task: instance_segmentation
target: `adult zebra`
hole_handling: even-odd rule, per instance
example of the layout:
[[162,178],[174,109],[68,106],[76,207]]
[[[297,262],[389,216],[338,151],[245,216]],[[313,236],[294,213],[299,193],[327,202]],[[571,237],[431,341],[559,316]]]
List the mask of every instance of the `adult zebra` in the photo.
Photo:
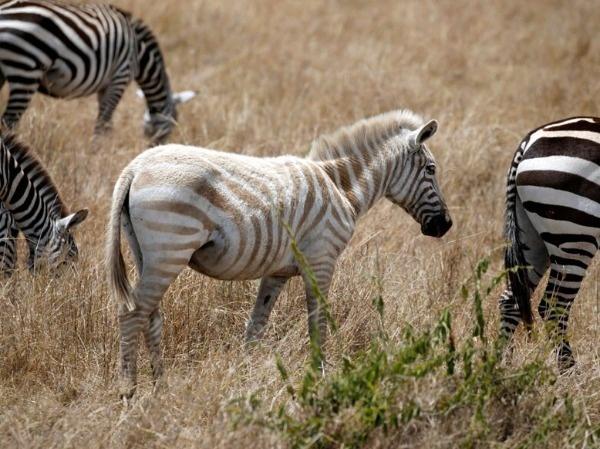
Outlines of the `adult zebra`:
[[600,117],[575,117],[547,124],[529,133],[520,144],[508,173],[505,234],[510,243],[506,251],[505,264],[510,274],[507,288],[500,298],[501,334],[510,339],[521,320],[530,328],[533,321],[530,298],[547,269],[550,268],[549,280],[538,308],[541,317],[550,323],[550,329],[556,341],[559,368],[563,371],[571,367],[575,362],[566,334],[570,308],[579,290],[587,269],[597,251],[600,234]]
[[97,94],[100,105],[94,133],[100,133],[110,128],[113,113],[130,81],[134,78],[145,95],[147,111],[144,117],[144,133],[155,142],[163,141],[171,132],[177,117],[176,105],[190,98],[189,92],[182,96],[172,92],[159,45],[151,31],[142,21],[111,5],[71,5],[52,1],[36,0],[13,0],[0,5],[0,89],[6,80],[10,89],[9,100],[1,122],[13,128],[27,108],[35,91],[59,98],[74,98]]
[[0,271],[9,275],[14,269],[17,255],[15,241],[19,230],[25,235],[29,248],[28,266],[32,271],[42,262],[53,268],[77,258],[78,250],[70,230],[85,219],[88,213],[87,209],[83,209],[73,214],[69,214],[56,186],[41,163],[29,148],[18,142],[12,135],[2,132],[0,136],[0,237],[3,241],[0,245]]
[[[136,382],[137,335],[142,331],[150,352],[153,375],[156,380],[163,371],[160,344],[162,321],[159,304],[167,288],[186,266],[215,278],[234,280],[262,278],[254,308],[246,330],[247,341],[260,338],[276,299],[288,278],[298,275],[304,276],[310,334],[323,337],[327,328],[308,275],[295,259],[286,225],[313,271],[320,290],[327,296],[336,261],[354,232],[356,222],[380,197],[385,197],[403,208],[418,221],[424,234],[439,237],[445,234],[452,223],[435,178],[436,165],[432,155],[423,143],[437,131],[437,121],[424,122],[420,117],[409,111],[393,111],[357,123],[316,141],[307,159],[288,156],[260,158],[178,145],[158,146],[139,155],[124,169],[115,186],[107,240],[107,265],[109,286],[120,304],[121,364],[126,397],[134,393]],[[133,292],[128,281],[120,247],[121,219],[124,226],[140,277]]]

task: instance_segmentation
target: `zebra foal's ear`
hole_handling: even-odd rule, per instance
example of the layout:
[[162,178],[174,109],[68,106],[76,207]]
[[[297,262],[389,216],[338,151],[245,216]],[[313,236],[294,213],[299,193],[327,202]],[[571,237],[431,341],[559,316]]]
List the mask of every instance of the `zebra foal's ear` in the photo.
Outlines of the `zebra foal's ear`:
[[57,221],[57,225],[63,230],[67,230],[79,224],[84,221],[88,214],[88,209],[82,209]]
[[435,134],[437,130],[438,124],[436,120],[431,120],[419,128],[413,131],[410,136],[410,140],[411,146],[419,147],[423,143],[430,138]]
[[177,92],[173,94],[173,99],[175,104],[180,104],[185,103],[193,98],[198,94],[194,91],[190,90],[186,90],[186,91]]

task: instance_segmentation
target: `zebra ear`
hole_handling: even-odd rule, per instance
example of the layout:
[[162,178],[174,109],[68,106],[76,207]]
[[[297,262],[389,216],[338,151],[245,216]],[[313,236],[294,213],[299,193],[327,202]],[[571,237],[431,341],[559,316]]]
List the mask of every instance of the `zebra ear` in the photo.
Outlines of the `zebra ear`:
[[186,90],[186,91],[177,92],[173,94],[173,99],[175,104],[180,104],[185,103],[193,98],[198,94],[194,91],[190,90]]
[[430,121],[411,133],[410,140],[413,147],[420,147],[420,145],[433,136],[437,132],[438,122],[435,120],[430,120]]
[[57,226],[63,230],[67,230],[79,224],[84,221],[88,214],[88,209],[82,209],[57,221]]

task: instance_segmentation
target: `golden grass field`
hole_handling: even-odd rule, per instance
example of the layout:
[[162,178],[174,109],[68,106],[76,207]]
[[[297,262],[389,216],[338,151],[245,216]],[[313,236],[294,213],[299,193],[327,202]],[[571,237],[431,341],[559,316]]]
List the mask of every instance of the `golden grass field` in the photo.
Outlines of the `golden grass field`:
[[[159,37],[174,90],[198,89],[199,97],[179,108],[180,123],[171,141],[260,156],[286,154],[305,155],[313,138],[364,117],[397,108],[409,108],[440,123],[439,131],[429,144],[440,166],[439,177],[455,226],[441,241],[420,235],[419,226],[402,210],[383,200],[364,218],[338,266],[329,298],[339,330],[330,337],[326,350],[334,372],[342,357],[368,347],[376,328],[377,315],[371,301],[377,293],[377,278],[384,283],[385,325],[394,340],[409,323],[418,331],[436,321],[444,307],[452,310],[455,338],[470,331],[472,313],[458,291],[480,258],[489,255],[495,273],[502,269],[502,236],[506,171],[520,139],[531,129],[546,122],[574,115],[598,115],[600,42],[597,38],[600,8],[590,1],[357,1],[269,1],[115,0],[116,4],[143,18]],[[89,207],[91,215],[75,234],[82,256],[75,270],[55,279],[42,274],[34,279],[25,269],[25,250],[21,246],[20,271],[0,286],[0,448],[105,448],[109,447],[206,448],[254,448],[287,446],[280,434],[255,425],[233,428],[227,410],[231,400],[256,392],[269,407],[286,400],[285,386],[276,368],[275,354],[280,354],[293,379],[298,379],[309,357],[303,289],[298,279],[288,284],[274,310],[264,343],[248,351],[242,344],[244,325],[252,307],[258,282],[218,282],[186,270],[163,299],[166,383],[153,395],[147,353],[141,350],[140,386],[133,402],[125,408],[117,395],[118,338],[115,307],[108,296],[103,265],[104,234],[113,184],[122,168],[146,147],[141,128],[143,107],[131,86],[116,111],[114,132],[93,149],[91,142],[96,110],[95,97],[68,102],[37,96],[18,127],[19,137],[35,149],[60,188],[69,208]],[[588,423],[600,424],[600,325],[597,264],[593,265],[574,307],[571,320],[571,340],[578,362],[576,371],[543,388],[539,397],[570,395]],[[420,424],[419,431],[387,434],[376,432],[365,442],[365,447],[455,447],[463,439],[465,428],[440,421]],[[500,421],[516,417],[504,439],[474,440],[471,447],[518,447],[531,429],[518,418],[530,412],[505,406],[491,412]],[[542,331],[527,341],[520,332],[512,362],[516,367],[540,353],[554,371],[554,359]],[[483,304],[491,338],[496,337],[498,287]],[[534,447],[578,446],[557,432]],[[417,392],[424,402],[442,385],[433,378],[428,388]],[[6,102],[6,87],[0,97],[0,110]]]

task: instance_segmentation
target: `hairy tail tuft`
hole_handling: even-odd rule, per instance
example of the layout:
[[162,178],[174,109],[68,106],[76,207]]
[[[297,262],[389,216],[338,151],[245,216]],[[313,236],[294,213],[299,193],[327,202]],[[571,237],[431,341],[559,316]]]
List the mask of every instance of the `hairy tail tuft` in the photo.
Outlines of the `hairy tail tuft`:
[[517,303],[521,317],[527,328],[530,328],[533,322],[533,316],[531,308],[530,293],[528,286],[528,279],[527,275],[528,265],[523,252],[523,244],[519,239],[519,230],[516,210],[518,201],[516,183],[517,168],[523,156],[523,145],[517,150],[507,176],[507,192],[505,222],[505,237],[508,243],[505,253],[505,267],[508,272],[509,285],[513,295]]
[[120,240],[121,228],[121,213],[128,213],[123,209],[128,198],[131,184],[134,174],[132,170],[126,168],[117,181],[114,189],[109,223],[107,231],[106,250],[106,259],[105,264],[107,271],[107,277],[109,288],[113,297],[130,312],[136,310],[135,301],[127,274],[125,263],[121,250]]

